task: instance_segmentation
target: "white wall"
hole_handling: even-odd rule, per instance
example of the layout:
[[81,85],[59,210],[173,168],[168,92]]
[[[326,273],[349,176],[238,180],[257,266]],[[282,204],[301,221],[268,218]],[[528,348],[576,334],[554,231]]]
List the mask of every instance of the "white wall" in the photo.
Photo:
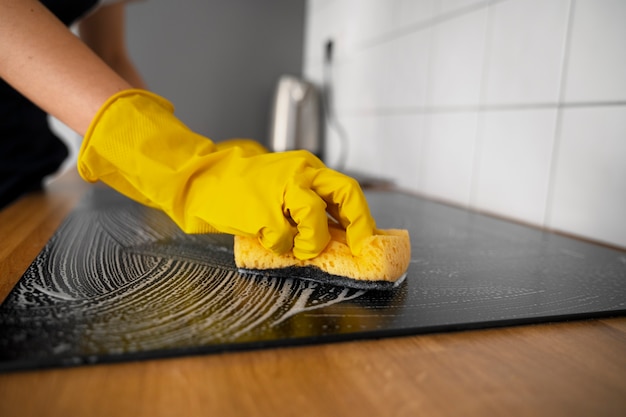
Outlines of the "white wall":
[[[626,23],[626,0],[308,0],[305,27],[304,75],[321,85],[323,77],[323,46],[331,38],[336,46],[332,75],[337,116],[348,132],[349,146],[347,168],[390,178],[404,188],[472,209],[484,211],[626,248]],[[327,132],[330,165],[339,152],[339,141],[333,130]]]
[[282,73],[301,75],[304,12],[304,0],[229,0],[225,1],[189,0],[182,2],[167,0],[150,0],[130,3],[127,7],[127,35],[129,51],[151,90],[168,98],[176,107],[176,114],[192,129],[217,141],[235,137],[249,137],[265,143],[268,131],[269,111],[276,82]]

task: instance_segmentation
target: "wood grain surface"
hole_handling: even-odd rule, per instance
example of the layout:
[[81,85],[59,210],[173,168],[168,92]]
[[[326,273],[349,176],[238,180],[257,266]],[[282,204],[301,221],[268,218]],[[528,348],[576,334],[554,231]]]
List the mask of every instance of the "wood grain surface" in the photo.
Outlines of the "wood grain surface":
[[[626,317],[427,335],[409,337],[230,353],[106,365],[0,374],[0,416],[206,416],[341,416],[345,415],[418,416],[626,416]],[[71,171],[51,184],[46,192],[27,196],[0,212],[0,300],[4,298],[88,187]]]

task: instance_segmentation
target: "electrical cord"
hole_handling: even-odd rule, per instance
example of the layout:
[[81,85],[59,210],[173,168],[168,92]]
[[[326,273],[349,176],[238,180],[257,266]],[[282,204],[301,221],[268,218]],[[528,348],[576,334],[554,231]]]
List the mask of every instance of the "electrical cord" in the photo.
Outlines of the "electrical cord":
[[336,132],[340,142],[340,147],[338,160],[335,169],[341,171],[345,169],[347,159],[349,143],[346,130],[339,122],[334,109],[332,97],[332,64],[333,40],[328,40],[325,46],[325,55],[323,73],[323,81],[322,102],[323,110],[328,126]]

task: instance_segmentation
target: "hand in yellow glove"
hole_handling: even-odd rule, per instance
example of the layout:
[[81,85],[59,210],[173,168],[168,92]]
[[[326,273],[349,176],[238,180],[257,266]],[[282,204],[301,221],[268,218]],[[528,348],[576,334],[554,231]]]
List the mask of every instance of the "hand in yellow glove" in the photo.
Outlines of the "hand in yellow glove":
[[258,237],[263,246],[276,253],[293,252],[299,259],[309,259],[319,254],[329,241],[327,212],[346,229],[348,243],[354,254],[360,253],[363,239],[371,235],[375,226],[363,193],[355,180],[328,168],[316,157],[304,150],[279,153],[262,153],[264,149],[233,143],[217,145],[208,139],[189,130],[173,113],[173,106],[167,100],[143,90],[127,90],[113,96],[103,105],[89,127],[79,154],[78,169],[83,179],[93,182],[101,180],[122,193],[142,203],[163,210],[187,233],[219,232]]
[[243,153],[244,156],[252,156],[267,153],[270,151],[260,143],[250,139],[230,139],[215,144],[217,152],[218,151],[226,150],[235,147],[239,147]]

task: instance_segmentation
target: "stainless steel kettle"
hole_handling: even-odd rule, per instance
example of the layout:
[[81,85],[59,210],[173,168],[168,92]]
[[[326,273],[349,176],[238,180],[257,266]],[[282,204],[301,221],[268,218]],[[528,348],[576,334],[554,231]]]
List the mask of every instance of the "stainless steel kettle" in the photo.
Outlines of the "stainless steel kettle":
[[308,151],[323,159],[323,116],[321,95],[317,88],[311,83],[290,75],[284,75],[279,78],[274,95],[270,118],[268,143],[271,150],[277,152],[290,150],[303,149]]

